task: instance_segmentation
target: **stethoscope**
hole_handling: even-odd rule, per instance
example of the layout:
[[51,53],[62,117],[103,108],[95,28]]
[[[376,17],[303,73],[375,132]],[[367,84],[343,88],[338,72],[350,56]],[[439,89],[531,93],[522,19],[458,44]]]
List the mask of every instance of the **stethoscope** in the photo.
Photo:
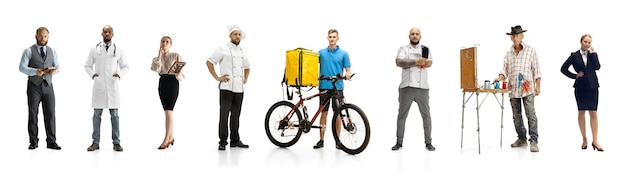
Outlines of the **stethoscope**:
[[[102,43],[104,42],[99,42],[96,47],[98,48],[98,54],[101,54],[102,47],[106,46]],[[116,44],[113,43],[113,46],[114,50],[113,48],[114,53],[113,57],[116,57],[116,51],[117,47],[116,49]]]

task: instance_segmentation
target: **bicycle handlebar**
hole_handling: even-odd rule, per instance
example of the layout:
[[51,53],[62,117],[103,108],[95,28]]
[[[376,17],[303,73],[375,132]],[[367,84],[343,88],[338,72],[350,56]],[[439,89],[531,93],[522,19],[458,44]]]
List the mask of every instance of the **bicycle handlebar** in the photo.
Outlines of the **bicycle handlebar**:
[[[345,80],[346,78],[347,77],[340,75],[342,74],[336,74],[338,75],[330,76],[326,76],[322,75],[318,80],[326,80],[335,82],[339,80]],[[356,73],[352,73],[350,77],[353,77],[355,74]]]

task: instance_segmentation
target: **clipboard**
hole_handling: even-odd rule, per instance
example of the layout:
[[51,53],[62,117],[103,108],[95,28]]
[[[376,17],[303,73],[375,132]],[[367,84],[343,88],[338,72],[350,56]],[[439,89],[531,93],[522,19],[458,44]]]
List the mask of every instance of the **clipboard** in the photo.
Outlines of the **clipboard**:
[[168,71],[168,75],[169,74],[179,73],[186,64],[186,62],[175,62],[170,68]]

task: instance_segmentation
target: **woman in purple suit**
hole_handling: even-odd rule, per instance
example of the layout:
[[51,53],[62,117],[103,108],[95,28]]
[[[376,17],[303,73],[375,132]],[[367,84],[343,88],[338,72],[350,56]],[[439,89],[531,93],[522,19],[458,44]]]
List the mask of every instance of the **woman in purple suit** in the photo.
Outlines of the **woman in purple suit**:
[[[574,87],[575,98],[577,102],[578,112],[578,122],[581,134],[583,138],[582,149],[587,149],[586,126],[585,112],[588,111],[590,118],[590,125],[591,127],[593,140],[591,144],[594,150],[604,151],[602,147],[599,145],[597,136],[598,132],[598,119],[597,115],[598,99],[598,91],[599,85],[596,71],[600,69],[600,65],[597,54],[591,46],[592,38],[589,34],[585,34],[580,38],[581,49],[571,53],[568,59],[563,64],[560,71],[566,76],[575,80],[573,87]],[[571,65],[575,71],[575,73],[568,71]]]

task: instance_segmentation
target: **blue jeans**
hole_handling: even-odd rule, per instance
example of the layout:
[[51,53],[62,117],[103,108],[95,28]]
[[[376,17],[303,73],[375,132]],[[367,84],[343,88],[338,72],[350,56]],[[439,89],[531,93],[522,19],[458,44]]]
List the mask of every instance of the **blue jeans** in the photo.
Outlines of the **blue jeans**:
[[518,135],[518,139],[527,140],[526,133],[526,129],[523,122],[521,105],[523,100],[526,117],[528,121],[528,125],[530,138],[530,140],[528,141],[538,143],[538,131],[537,118],[535,113],[534,100],[534,95],[529,95],[522,98],[511,98],[510,101],[513,114],[513,119],[516,131]]
[[[109,109],[110,114],[111,118],[112,132],[112,136],[113,144],[120,144],[120,140],[119,138],[120,134],[119,129],[119,120],[118,109]],[[103,110],[104,109],[94,109],[93,122],[93,134],[92,132],[93,143],[99,144],[100,140],[100,135],[101,117]]]

